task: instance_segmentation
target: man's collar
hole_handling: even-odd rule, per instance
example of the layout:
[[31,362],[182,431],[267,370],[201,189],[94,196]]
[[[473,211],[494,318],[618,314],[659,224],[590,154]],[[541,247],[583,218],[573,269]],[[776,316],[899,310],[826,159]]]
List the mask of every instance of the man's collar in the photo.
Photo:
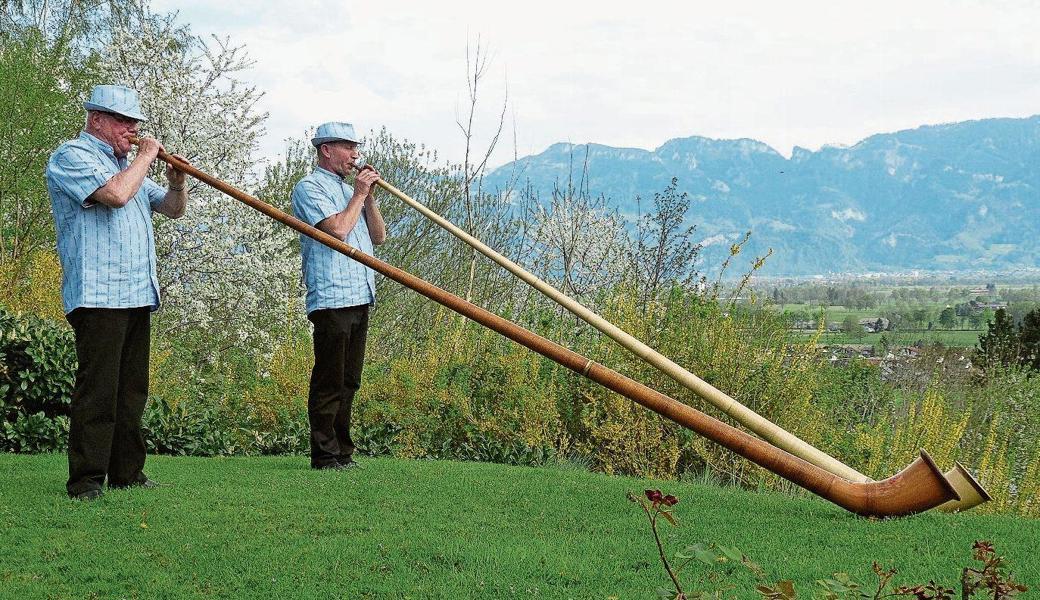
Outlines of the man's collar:
[[340,182],[344,182],[346,180],[335,173],[317,165],[314,172],[323,174],[333,178]]
[[94,144],[110,155],[115,158],[113,147],[99,138],[85,131],[81,131],[79,138]]

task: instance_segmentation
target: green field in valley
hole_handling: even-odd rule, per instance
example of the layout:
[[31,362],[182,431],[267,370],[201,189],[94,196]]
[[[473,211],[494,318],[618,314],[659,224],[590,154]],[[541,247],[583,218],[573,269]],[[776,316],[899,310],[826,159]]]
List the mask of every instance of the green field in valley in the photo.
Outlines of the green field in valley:
[[[978,343],[979,335],[985,331],[970,331],[925,330],[921,331],[891,331],[876,333],[866,333],[861,336],[856,336],[843,332],[823,332],[818,339],[818,343],[826,345],[833,344],[852,344],[877,345],[882,343],[882,336],[889,346],[909,346],[921,343],[926,345],[940,343],[948,347],[967,348],[974,348]],[[795,339],[806,340],[814,336],[815,332],[800,332],[795,335]]]

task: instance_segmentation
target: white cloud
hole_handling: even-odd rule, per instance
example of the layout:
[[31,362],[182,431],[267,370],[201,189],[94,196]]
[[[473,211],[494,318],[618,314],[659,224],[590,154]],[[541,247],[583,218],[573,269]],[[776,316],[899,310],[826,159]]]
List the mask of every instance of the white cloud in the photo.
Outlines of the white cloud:
[[706,247],[710,246],[714,244],[723,243],[727,243],[727,237],[723,234],[716,234],[718,235],[711,236],[701,241],[700,244],[702,247]]
[[[594,4],[536,1],[504,9],[498,3],[446,0],[435,3],[328,0],[209,2],[198,0],[153,0],[156,10],[178,10],[196,33],[226,35],[246,45],[257,66],[244,76],[268,93],[261,106],[271,113],[264,152],[275,155],[284,139],[326,119],[352,119],[365,130],[385,125],[396,135],[428,144],[455,161],[462,157],[462,140],[454,120],[466,101],[465,44],[479,36],[493,50],[481,96],[480,130],[488,132],[499,111],[507,80],[511,107],[506,119],[518,125],[516,150],[523,155],[542,151],[555,141],[594,142],[624,147],[653,148],[669,138],[691,135],[758,139],[787,154],[794,144],[815,149],[826,143],[851,144],[872,133],[973,118],[1031,115],[1040,107],[1040,56],[1034,33],[1040,29],[1040,12],[1031,2],[898,2],[894,0],[855,4],[810,0],[794,4],[737,0],[727,3],[661,2],[634,9],[632,3],[608,0]],[[509,133],[492,161],[500,164],[510,158],[514,147]]]
[[1004,177],[1002,175],[988,174],[972,174],[973,181],[978,182],[990,182],[999,183],[1003,182]]
[[850,207],[840,212],[831,210],[831,217],[837,220],[844,222],[851,220],[862,222],[866,220],[866,215],[862,212],[856,209]]

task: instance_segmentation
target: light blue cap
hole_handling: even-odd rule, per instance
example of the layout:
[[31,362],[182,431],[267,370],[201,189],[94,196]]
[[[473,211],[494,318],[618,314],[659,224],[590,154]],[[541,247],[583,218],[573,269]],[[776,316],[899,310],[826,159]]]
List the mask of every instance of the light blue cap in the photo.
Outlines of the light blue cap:
[[351,123],[335,122],[328,122],[319,126],[314,136],[311,141],[315,147],[319,147],[325,143],[340,141],[344,141],[360,143],[360,141],[355,133],[354,127]]
[[84,110],[100,111],[119,114],[140,121],[147,120],[141,110],[138,91],[121,85],[96,85],[93,89],[89,101],[83,103]]

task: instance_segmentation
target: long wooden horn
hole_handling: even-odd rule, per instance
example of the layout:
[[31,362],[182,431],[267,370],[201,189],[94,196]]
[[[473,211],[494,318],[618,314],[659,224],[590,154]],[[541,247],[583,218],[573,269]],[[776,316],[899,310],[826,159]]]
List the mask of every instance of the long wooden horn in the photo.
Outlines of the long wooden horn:
[[[710,384],[706,382],[585,306],[518,265],[421,203],[415,200],[393,185],[380,178],[377,184],[449,232],[597,329],[639,357],[719,409],[745,427],[776,446],[831,473],[853,482],[869,482],[873,480],[780,427]],[[960,463],[944,474],[961,493],[960,501],[944,505],[941,509],[963,511],[989,500],[989,495]]]
[[404,271],[359,251],[340,240],[285,213],[161,151],[157,157],[182,171],[309,237],[481,324],[638,403],[676,422],[802,487],[854,513],[866,516],[896,516],[917,513],[959,497],[924,451],[911,465],[891,478],[878,482],[850,482],[628,378],[610,369],[535,334]]
[[857,482],[868,482],[872,479],[830,456],[773,423],[658,352],[583,305],[518,265],[381,178],[377,184],[507,270],[597,329],[636,355],[719,409],[742,425],[777,447],[850,481]]

